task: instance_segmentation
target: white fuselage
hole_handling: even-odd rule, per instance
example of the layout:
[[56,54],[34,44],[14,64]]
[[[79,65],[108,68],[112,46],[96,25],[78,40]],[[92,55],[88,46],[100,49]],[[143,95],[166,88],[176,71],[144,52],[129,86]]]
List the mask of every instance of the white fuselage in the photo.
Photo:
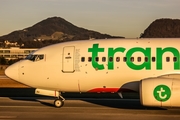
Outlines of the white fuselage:
[[[138,82],[143,79],[169,74],[179,74],[180,70],[178,66],[179,64],[180,39],[172,39],[115,39],[95,40],[77,41],[61,43],[42,48],[33,53],[35,55],[44,55],[44,58],[41,60],[33,61],[26,59],[20,61],[9,67],[18,66],[17,71],[12,79],[35,88],[54,90],[64,92],[117,92],[120,90],[127,89],[137,91],[139,90],[138,84],[126,85],[129,83]],[[174,57],[177,53],[178,50],[178,56]],[[112,56],[113,61],[109,60]],[[173,59],[178,60],[174,62]],[[145,59],[149,59],[146,62]],[[170,58],[170,61],[166,60]],[[127,59],[126,61],[123,59]],[[172,49],[173,53],[171,51]]]

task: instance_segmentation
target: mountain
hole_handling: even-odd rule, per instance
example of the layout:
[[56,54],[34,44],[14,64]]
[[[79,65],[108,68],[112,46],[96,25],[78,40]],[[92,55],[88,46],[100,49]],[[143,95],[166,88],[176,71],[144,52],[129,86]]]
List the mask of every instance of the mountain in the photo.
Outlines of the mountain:
[[62,18],[58,17],[50,17],[52,18],[48,18],[36,24],[31,27],[26,28],[22,30],[15,31],[7,35],[2,36],[0,37],[0,41],[8,40],[9,41],[34,41],[39,40],[37,41],[52,40],[64,41],[73,40],[80,40],[92,38],[98,39],[111,38],[122,38],[124,37],[116,36],[111,36],[107,34],[102,34],[98,32],[78,27],[69,22]]
[[143,38],[180,38],[180,20],[178,19],[158,19],[156,20],[150,24],[148,28],[143,32],[145,33],[142,33],[140,37]]

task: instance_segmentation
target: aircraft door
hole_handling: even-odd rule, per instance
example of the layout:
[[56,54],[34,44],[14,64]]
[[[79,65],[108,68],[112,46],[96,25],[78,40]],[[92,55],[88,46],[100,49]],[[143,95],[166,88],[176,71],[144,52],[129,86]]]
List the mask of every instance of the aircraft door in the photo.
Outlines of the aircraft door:
[[65,73],[73,73],[75,71],[74,68],[74,51],[75,47],[73,46],[67,46],[63,48],[62,64],[62,72]]

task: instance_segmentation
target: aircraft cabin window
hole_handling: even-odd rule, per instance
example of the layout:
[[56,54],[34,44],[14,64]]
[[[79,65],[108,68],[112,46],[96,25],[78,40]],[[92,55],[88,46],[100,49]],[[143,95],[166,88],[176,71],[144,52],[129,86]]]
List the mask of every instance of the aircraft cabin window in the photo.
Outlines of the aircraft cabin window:
[[177,62],[177,57],[173,57],[173,61],[176,62]]
[[166,57],[166,62],[170,62],[170,57]]
[[91,62],[92,61],[92,57],[88,57],[88,62]]
[[120,57],[116,57],[116,62],[119,62],[120,61]]
[[25,59],[30,60],[30,59],[32,55],[33,54],[29,54]]
[[155,60],[155,57],[152,57],[152,62],[155,62],[156,58]]
[[102,57],[102,62],[105,62],[106,61],[106,57]]
[[137,61],[140,62],[141,62],[141,57],[137,57]]
[[96,57],[95,60],[97,63],[99,61],[99,57]]
[[85,57],[81,57],[81,62],[85,62]]
[[44,59],[44,55],[42,54],[29,54],[25,59],[33,61],[39,61]]
[[112,62],[113,61],[113,57],[109,57],[109,61]]
[[130,60],[132,62],[134,62],[134,57],[131,57]]
[[44,55],[39,55],[40,60],[44,59]]
[[145,57],[145,62],[148,62],[148,57]]
[[127,57],[123,57],[123,61],[126,62],[127,61]]

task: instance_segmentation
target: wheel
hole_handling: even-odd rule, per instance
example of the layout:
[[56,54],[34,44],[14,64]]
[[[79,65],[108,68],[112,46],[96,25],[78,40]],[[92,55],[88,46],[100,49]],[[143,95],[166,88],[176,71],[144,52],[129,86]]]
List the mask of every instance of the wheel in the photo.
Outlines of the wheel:
[[61,99],[56,99],[54,102],[54,106],[60,108],[58,107],[62,107],[64,105],[64,101],[60,100]]

